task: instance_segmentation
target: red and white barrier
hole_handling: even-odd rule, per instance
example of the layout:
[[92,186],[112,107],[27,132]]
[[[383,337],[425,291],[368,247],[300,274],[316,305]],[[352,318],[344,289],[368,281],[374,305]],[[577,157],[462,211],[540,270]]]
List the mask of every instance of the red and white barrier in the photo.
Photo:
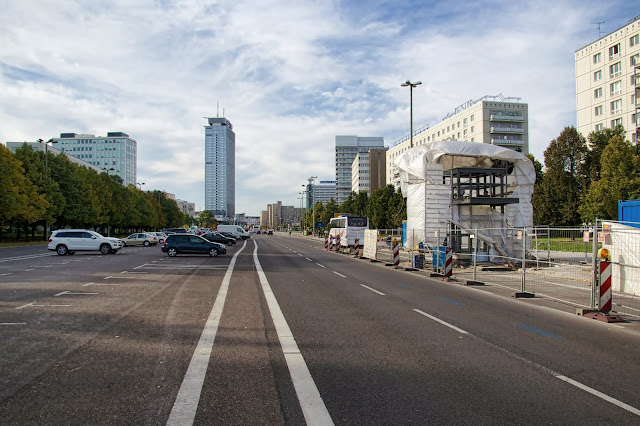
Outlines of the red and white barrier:
[[326,235],[325,240],[324,249],[327,250],[329,249],[329,237],[327,236]]
[[399,246],[397,242],[398,241],[394,239],[393,244],[393,259],[392,264],[393,262],[393,267],[396,268],[399,266]]
[[336,236],[335,248],[335,252],[339,252],[340,250],[340,235]]
[[450,248],[446,248],[445,253],[445,274],[443,274],[447,277],[451,277],[452,275],[452,249]]
[[599,303],[599,311],[607,313],[612,310],[612,300],[611,277],[611,262],[600,261],[600,280]]
[[354,251],[355,257],[360,257],[360,248],[359,239],[357,238],[356,237],[355,242]]

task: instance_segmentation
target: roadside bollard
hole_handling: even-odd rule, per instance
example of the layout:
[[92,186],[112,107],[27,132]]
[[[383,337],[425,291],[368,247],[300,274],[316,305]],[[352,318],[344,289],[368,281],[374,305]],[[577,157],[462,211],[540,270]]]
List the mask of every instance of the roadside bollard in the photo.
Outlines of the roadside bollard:
[[354,253],[356,258],[359,258],[360,256],[360,249],[359,240],[357,237],[355,240]]
[[338,235],[337,234],[336,239],[335,252],[338,253],[340,252],[340,236]]
[[325,250],[328,250],[329,248],[329,238],[327,235],[325,238],[325,242],[324,246]]
[[399,266],[399,248],[398,244],[397,239],[393,238],[393,246],[392,250],[393,254],[393,268],[398,268]]
[[451,277],[452,275],[452,249],[450,248],[446,248],[445,251],[445,276],[447,277]]

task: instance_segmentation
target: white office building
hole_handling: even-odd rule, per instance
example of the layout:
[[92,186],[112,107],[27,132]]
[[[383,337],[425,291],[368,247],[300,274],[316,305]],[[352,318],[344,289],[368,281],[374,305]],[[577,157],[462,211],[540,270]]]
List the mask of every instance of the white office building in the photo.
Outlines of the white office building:
[[638,105],[636,91],[640,83],[640,15],[626,25],[575,51],[577,130],[586,138],[591,132],[622,125],[625,130],[626,139],[633,143],[637,143]]
[[211,211],[219,222],[233,222],[235,218],[235,135],[232,124],[225,118],[207,118],[209,126],[205,126],[205,209]]
[[[501,94],[496,96],[485,96],[474,101],[469,101],[459,106],[439,123],[431,127],[424,126],[415,131],[413,137],[413,147],[436,141],[463,141],[483,143],[506,147],[525,154],[529,153],[528,110],[528,104],[520,102],[520,98],[512,97],[505,97]],[[400,187],[399,172],[393,162],[411,147],[411,138],[407,136],[396,142],[395,146],[387,150],[387,184],[393,184],[396,188]]]

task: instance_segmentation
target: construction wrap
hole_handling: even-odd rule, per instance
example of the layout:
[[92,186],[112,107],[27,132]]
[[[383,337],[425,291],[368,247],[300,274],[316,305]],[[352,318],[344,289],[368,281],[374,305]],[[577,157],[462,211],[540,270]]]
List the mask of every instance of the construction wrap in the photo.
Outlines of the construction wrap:
[[[454,141],[442,141],[421,145],[408,150],[394,162],[399,171],[403,196],[407,197],[407,247],[414,247],[419,241],[431,246],[442,244],[447,233],[449,220],[467,233],[473,233],[477,229],[479,238],[489,244],[492,255],[520,257],[522,244],[514,242],[509,228],[520,228],[532,225],[533,212],[531,201],[536,175],[532,162],[523,154],[508,148],[482,143]],[[450,183],[443,183],[443,172],[464,167],[504,168],[508,171],[505,181],[505,196],[518,199],[519,203],[506,205],[504,214],[486,205],[452,205],[452,188]]]

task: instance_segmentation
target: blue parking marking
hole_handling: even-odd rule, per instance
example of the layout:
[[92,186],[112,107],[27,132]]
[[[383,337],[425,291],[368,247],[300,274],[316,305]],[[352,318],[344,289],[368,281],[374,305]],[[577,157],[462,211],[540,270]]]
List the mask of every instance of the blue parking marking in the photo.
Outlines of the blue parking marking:
[[404,283],[398,283],[397,282],[398,286],[405,288],[411,288],[413,287],[409,285]]
[[532,332],[548,337],[554,338],[560,340],[565,340],[564,337],[536,328],[523,323],[522,323],[518,325],[519,327]]
[[465,304],[454,300],[443,297],[441,300],[447,303],[449,303],[458,306],[462,306],[462,307],[466,306]]

